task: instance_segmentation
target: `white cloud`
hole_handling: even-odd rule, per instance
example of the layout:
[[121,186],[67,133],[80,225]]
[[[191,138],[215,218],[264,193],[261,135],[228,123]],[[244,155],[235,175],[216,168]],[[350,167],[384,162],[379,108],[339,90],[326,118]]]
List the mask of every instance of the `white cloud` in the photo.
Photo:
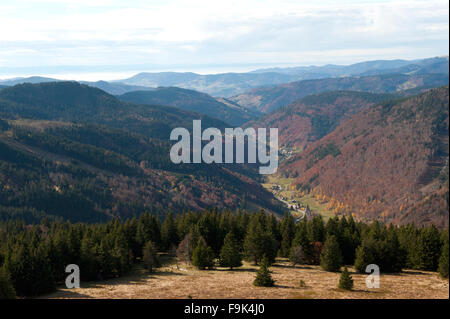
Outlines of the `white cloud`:
[[185,0],[177,1],[133,1],[133,7],[129,1],[111,0],[82,1],[78,0],[16,0],[1,2],[0,9],[0,66],[79,65],[151,64],[156,65],[247,64],[292,63],[296,64],[323,63],[346,63],[375,58],[412,58],[448,54],[449,8],[448,1],[435,0],[411,1],[348,1],[344,2],[328,1],[317,3],[309,1],[270,0],[228,1]]

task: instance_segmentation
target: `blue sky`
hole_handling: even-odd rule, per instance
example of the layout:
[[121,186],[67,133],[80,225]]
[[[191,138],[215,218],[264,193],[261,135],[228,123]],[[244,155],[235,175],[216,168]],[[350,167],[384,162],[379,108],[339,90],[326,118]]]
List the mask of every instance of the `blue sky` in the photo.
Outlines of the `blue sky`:
[[202,73],[213,73],[230,71],[241,72],[263,67],[300,65],[349,64],[365,60],[382,59],[410,59],[448,55],[449,5],[448,0],[400,1],[311,1],[287,0],[265,1],[260,0],[222,1],[191,0],[186,1],[58,0],[2,0],[0,4],[0,78],[24,75],[49,75],[61,78],[85,79],[89,80],[121,78],[142,71],[192,71]]

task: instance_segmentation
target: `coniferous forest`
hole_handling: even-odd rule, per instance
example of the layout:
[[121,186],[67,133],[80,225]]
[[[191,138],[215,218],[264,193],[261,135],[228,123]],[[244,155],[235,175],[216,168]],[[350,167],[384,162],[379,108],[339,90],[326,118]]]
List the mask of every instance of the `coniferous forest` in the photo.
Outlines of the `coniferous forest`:
[[305,219],[296,224],[292,216],[286,213],[282,219],[262,211],[251,213],[244,211],[233,212],[228,210],[220,211],[216,209],[197,212],[188,211],[176,214],[169,212],[163,220],[148,212],[126,220],[115,220],[99,224],[74,223],[42,219],[39,223],[28,224],[21,220],[2,221],[0,225],[0,298],[37,296],[54,291],[58,284],[63,284],[66,277],[65,269],[68,264],[79,265],[82,281],[94,281],[123,276],[130,271],[135,263],[143,263],[150,272],[159,266],[158,256],[163,255],[176,258],[206,271],[219,266],[231,269],[242,265],[242,259],[265,267],[276,262],[275,257],[289,258],[293,265],[320,265],[324,270],[336,272],[351,264],[359,272],[364,273],[367,265],[376,263],[382,273],[397,273],[406,268],[433,271],[438,271],[444,277],[448,277],[448,253],[449,237],[448,230],[439,230],[434,226],[418,227],[411,224],[402,226],[385,225],[378,222],[368,224],[357,222],[351,217],[336,217],[324,222],[321,217]]

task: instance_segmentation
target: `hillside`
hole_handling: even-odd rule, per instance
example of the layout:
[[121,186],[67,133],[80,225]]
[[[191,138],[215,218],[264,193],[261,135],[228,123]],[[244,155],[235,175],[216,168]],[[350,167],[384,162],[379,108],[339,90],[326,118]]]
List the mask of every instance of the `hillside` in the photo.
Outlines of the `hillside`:
[[115,82],[99,81],[94,82],[84,81],[80,81],[81,84],[85,84],[93,87],[98,88],[110,94],[115,95],[123,94],[128,92],[140,90],[145,90],[149,89],[149,88],[141,86],[137,86],[129,85],[122,83]]
[[179,108],[183,110],[195,112],[219,119],[234,126],[239,126],[257,117],[259,113],[248,110],[237,105],[230,106],[215,99],[207,94],[191,90],[172,87],[160,87],[155,89],[143,91],[135,91],[126,93],[117,97],[121,100],[138,104],[165,105]]
[[448,87],[431,90],[418,96],[385,102],[362,111],[339,125],[334,131],[307,147],[305,151],[288,160],[280,169],[296,179],[295,184],[298,190],[306,192],[310,191],[338,213],[353,213],[362,218],[376,218],[397,223],[414,222],[418,224],[433,222],[441,226],[448,226],[448,154],[449,102]]
[[180,126],[190,128],[194,119],[201,119],[205,126],[218,128],[222,129],[228,125],[223,122],[197,113],[185,111],[172,107],[149,105],[138,105],[121,101],[115,97],[101,90],[75,82],[52,82],[37,84],[22,84],[9,88],[3,89],[0,93],[0,116],[14,118],[29,118],[43,120],[79,122],[84,122],[107,125],[112,127],[125,129],[151,137],[161,138],[167,140],[172,129]]
[[311,143],[321,138],[335,129],[343,120],[347,119],[352,115],[377,103],[394,98],[392,94],[377,94],[361,92],[347,91],[333,91],[305,97],[285,107],[280,108],[270,113],[255,121],[247,123],[248,126],[257,127],[275,127],[279,129],[279,144],[284,148],[289,148],[302,149]]
[[0,80],[0,85],[9,86],[13,86],[19,84],[28,83],[35,84],[48,82],[52,82],[59,81],[59,80],[51,78],[38,76],[32,76],[30,77],[22,77]]
[[271,72],[258,74],[254,73],[233,73],[211,74],[204,75],[188,72],[189,73],[169,72],[153,73],[143,72],[127,79],[115,81],[131,85],[151,87],[169,87],[174,86],[187,89],[190,89],[206,93],[216,97],[226,97],[238,94],[246,91],[252,88],[269,85],[274,85],[288,82],[298,80],[298,76],[289,75]]
[[[165,214],[167,210],[200,209],[211,207],[235,209],[239,208],[279,210],[278,202],[253,179],[256,175],[248,168],[238,165],[174,165],[169,158],[169,133],[172,128],[182,126],[191,127],[193,119],[200,118],[198,114],[169,107],[141,106],[123,102],[100,90],[73,82],[56,82],[41,84],[24,84],[2,90],[0,94],[0,156],[0,218],[23,217],[30,222],[45,216],[54,216],[75,221],[99,221],[117,217],[128,217],[149,210],[157,214]],[[223,129],[225,123],[204,117],[205,124]]]
[[[127,92],[139,90],[145,90],[149,88],[141,86],[134,86],[116,82],[98,81],[94,82],[90,81],[81,81],[78,83],[89,85],[89,86],[98,88],[110,94],[114,94],[115,95],[119,94],[123,94]],[[50,82],[57,82],[62,81],[57,79],[35,76],[30,77],[24,77],[2,80],[0,82],[0,89],[3,87],[13,86],[19,84],[23,84],[27,83],[32,84],[36,84]]]
[[344,90],[377,93],[392,93],[397,91],[409,89],[421,86],[439,86],[448,84],[448,74],[441,73],[437,74],[410,75],[400,74],[393,74],[359,77],[331,78],[300,81],[269,87],[253,89],[245,93],[234,96],[229,99],[245,107],[262,112],[270,112],[280,107],[286,106],[295,101],[308,95],[331,91]]

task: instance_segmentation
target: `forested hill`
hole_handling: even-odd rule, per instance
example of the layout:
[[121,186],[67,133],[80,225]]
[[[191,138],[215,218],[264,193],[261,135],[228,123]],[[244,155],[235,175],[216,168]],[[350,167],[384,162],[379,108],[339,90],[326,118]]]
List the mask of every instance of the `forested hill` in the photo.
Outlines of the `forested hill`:
[[123,102],[100,90],[73,82],[56,82],[58,83],[25,84],[1,90],[0,98],[0,219],[23,218],[28,221],[35,221],[44,216],[54,216],[75,221],[95,221],[138,215],[147,210],[164,215],[170,210],[179,212],[185,209],[203,209],[213,207],[236,209],[241,208],[279,210],[279,203],[265,189],[252,179],[253,172],[242,166],[195,164],[174,165],[169,158],[169,131],[175,127],[192,127],[192,120],[202,118],[205,126],[223,128],[226,124],[218,120],[174,108],[162,106],[139,105]]
[[259,112],[249,110],[245,108],[235,105],[225,104],[219,101],[205,93],[198,92],[193,90],[183,89],[175,87],[161,87],[151,90],[129,92],[122,95],[118,96],[119,99],[138,104],[164,105],[176,107],[188,111],[192,111],[222,120],[234,126],[239,126],[259,116]]
[[171,130],[175,127],[192,127],[192,119],[201,119],[206,127],[215,127],[222,129],[228,125],[223,122],[197,113],[186,111],[171,107],[150,105],[138,105],[121,101],[115,97],[99,89],[74,82],[50,82],[37,84],[21,84],[0,91],[0,115],[4,117],[17,118],[32,118],[32,119],[95,123],[128,130],[152,137],[168,139]]
[[270,112],[280,107],[286,106],[295,101],[308,95],[331,91],[344,90],[377,93],[390,93],[422,86],[430,86],[435,87],[449,84],[449,78],[448,73],[424,74],[415,74],[411,75],[403,74],[387,74],[371,76],[362,76],[319,79],[299,81],[268,87],[257,88],[230,98],[233,101],[245,107],[262,112]]
[[305,97],[285,107],[280,108],[266,115],[255,121],[245,124],[254,127],[275,127],[279,129],[279,145],[285,148],[291,148],[302,149],[333,131],[342,121],[359,112],[378,103],[394,98],[394,94],[376,94],[364,92],[348,91],[332,91]]
[[369,108],[353,116],[338,126],[334,131],[307,147],[305,151],[288,160],[280,169],[290,176],[297,178],[295,184],[300,191],[312,191],[338,213],[353,212],[361,217],[376,218],[397,223],[415,222],[417,224],[432,223],[448,227],[449,210],[448,203],[449,95],[448,87],[433,89],[417,96],[385,102]]

